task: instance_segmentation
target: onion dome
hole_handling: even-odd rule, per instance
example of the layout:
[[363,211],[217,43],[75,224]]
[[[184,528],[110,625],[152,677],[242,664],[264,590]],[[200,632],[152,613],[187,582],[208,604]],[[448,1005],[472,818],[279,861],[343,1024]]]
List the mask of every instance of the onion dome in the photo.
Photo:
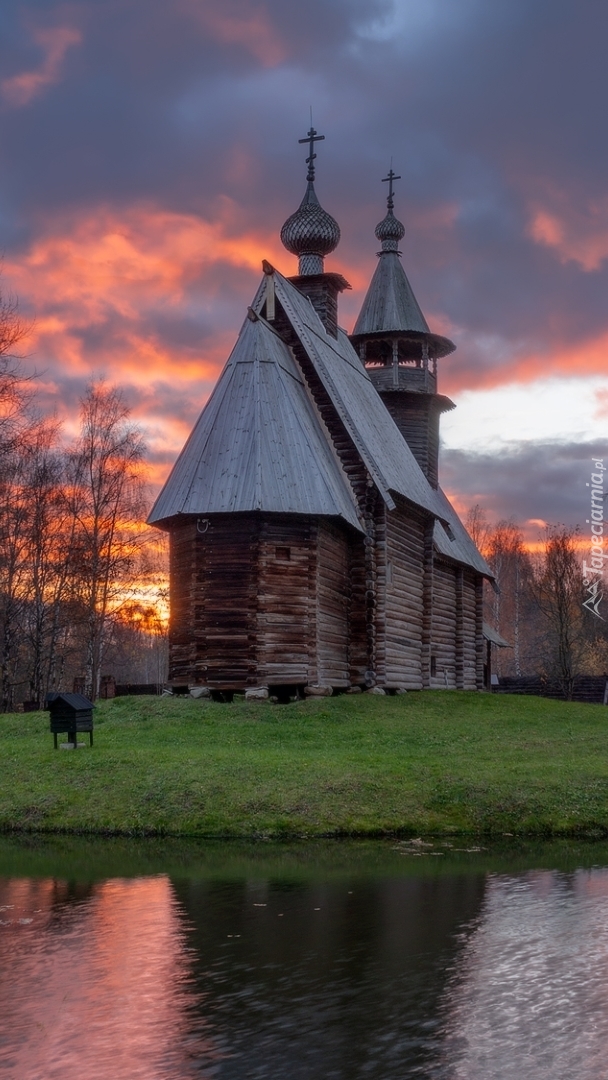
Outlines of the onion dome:
[[405,235],[405,227],[394,215],[392,207],[390,206],[384,219],[376,226],[375,233],[378,240],[382,242],[382,251],[398,251],[398,245]]
[[298,141],[310,143],[309,156],[306,160],[309,167],[307,177],[308,185],[303,199],[298,210],[287,219],[281,230],[281,241],[289,252],[299,257],[299,275],[304,276],[323,273],[324,268],[323,264],[324,258],[336,248],[340,240],[340,229],[334,218],[321,207],[314,188],[314,160],[317,156],[314,152],[314,142],[324,139],[311,127],[307,137]]

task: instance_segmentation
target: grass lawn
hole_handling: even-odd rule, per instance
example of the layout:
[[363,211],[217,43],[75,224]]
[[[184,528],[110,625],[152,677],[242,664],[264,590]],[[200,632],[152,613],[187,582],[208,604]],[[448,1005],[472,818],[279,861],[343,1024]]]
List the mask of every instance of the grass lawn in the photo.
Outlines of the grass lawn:
[[525,697],[452,692],[426,692],[397,697],[351,695],[281,706],[237,700],[231,705],[176,698],[120,698],[99,704],[94,711],[95,745],[72,752],[54,751],[47,713],[0,716],[0,829],[167,835],[262,837],[401,834],[407,836],[425,834],[608,835],[608,708]]

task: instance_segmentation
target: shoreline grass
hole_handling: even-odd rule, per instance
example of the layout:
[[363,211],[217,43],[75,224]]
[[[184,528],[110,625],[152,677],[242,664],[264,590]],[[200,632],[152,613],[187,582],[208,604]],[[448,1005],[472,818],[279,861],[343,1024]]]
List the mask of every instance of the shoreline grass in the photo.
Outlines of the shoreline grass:
[[608,836],[608,708],[529,697],[451,692],[421,692],[398,697],[351,695],[281,706],[237,700],[231,705],[175,698],[118,698],[95,707],[95,747],[68,753],[54,750],[47,713],[0,716],[0,830],[6,832],[77,833],[104,835],[260,838],[415,836]]

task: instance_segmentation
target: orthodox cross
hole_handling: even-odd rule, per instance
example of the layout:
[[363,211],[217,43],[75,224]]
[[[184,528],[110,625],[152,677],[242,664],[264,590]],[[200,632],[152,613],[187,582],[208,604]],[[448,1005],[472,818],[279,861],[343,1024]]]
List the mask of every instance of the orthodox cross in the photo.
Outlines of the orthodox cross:
[[297,140],[301,143],[309,143],[309,156],[306,160],[308,167],[307,181],[310,182],[314,181],[315,176],[314,159],[318,156],[314,152],[314,142],[324,140],[325,136],[323,135],[318,135],[312,124],[306,138]]
[[401,179],[401,176],[397,176],[394,172],[391,166],[387,177],[382,179],[382,182],[389,182],[389,189],[387,201],[387,208],[392,211],[394,207],[393,194],[393,181],[396,180]]

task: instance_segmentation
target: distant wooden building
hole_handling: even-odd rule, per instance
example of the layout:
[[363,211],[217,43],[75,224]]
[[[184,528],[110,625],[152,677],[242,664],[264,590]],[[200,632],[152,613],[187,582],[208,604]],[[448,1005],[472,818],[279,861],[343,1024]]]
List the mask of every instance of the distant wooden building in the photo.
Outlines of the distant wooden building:
[[379,261],[351,338],[338,326],[338,296],[349,285],[341,275],[324,272],[324,258],[339,244],[339,225],[319,205],[314,188],[314,132],[311,128],[308,184],[302,204],[283,226],[281,240],[299,259],[299,275],[287,279],[264,261],[262,280],[229,360],[151,512],[149,521],[170,535],[170,683],[206,686],[218,694],[264,685],[281,694],[306,686],[483,689],[485,653],[482,618],[482,580],[492,574],[438,484],[439,416],[454,403],[437,393],[437,362],[455,348],[449,340],[430,332],[403,269],[398,245],[405,231],[393,212],[393,172],[389,174],[388,212],[375,231],[382,245]]

